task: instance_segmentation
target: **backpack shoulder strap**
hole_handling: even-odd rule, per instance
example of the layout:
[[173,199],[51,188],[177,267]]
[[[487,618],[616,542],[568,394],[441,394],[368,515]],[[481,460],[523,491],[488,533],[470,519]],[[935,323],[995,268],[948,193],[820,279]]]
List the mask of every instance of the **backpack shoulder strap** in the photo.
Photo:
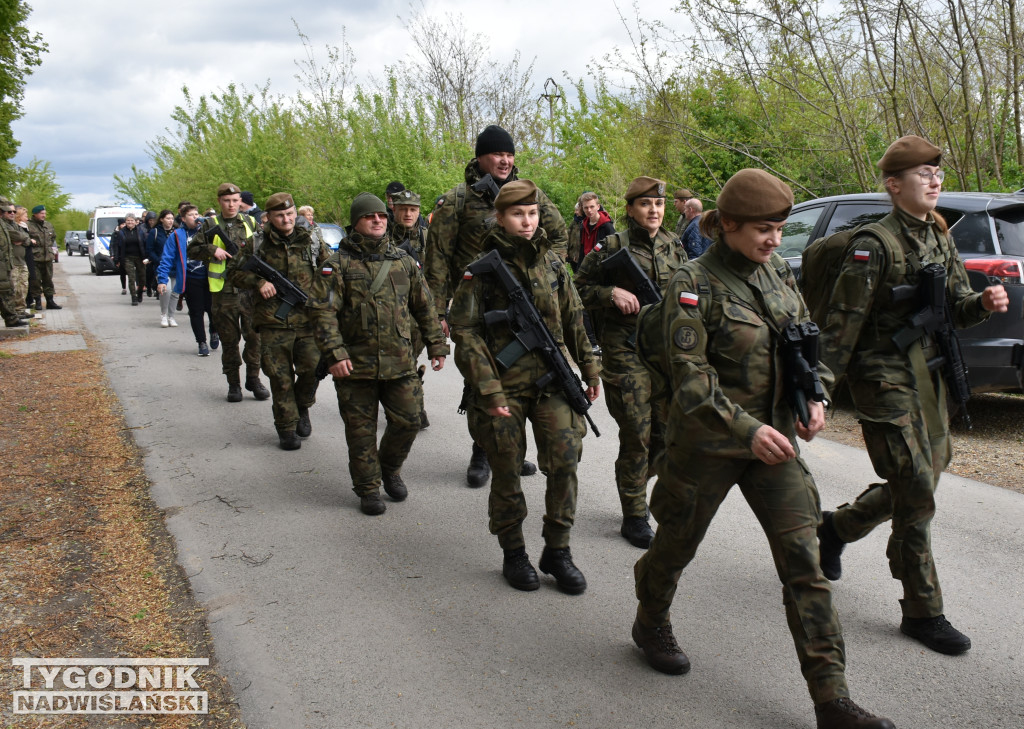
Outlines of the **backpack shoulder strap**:
[[456,194],[455,205],[456,215],[457,219],[461,219],[465,204],[467,191],[466,190],[466,183],[463,181],[458,184],[455,189],[455,196]]
[[[885,226],[877,222],[873,222],[862,226],[856,230],[856,235],[868,234],[876,238],[882,243],[885,259],[884,263],[887,267],[886,272],[886,277],[891,279],[894,274],[901,275],[907,271],[907,259],[901,243]],[[850,244],[852,245],[854,236],[851,236]]]

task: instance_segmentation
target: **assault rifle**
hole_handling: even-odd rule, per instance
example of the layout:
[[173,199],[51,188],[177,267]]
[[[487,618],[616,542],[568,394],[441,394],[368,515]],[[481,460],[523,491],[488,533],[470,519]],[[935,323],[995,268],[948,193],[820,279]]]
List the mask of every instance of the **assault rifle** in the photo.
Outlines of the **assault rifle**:
[[241,266],[241,270],[253,273],[274,285],[277,297],[282,301],[274,315],[279,321],[285,321],[292,308],[304,305],[308,298],[307,294],[276,269],[255,255],[248,258]]
[[239,252],[239,248],[218,224],[206,230],[204,235],[207,242],[212,245],[212,241],[215,236],[219,236],[223,242],[226,251],[233,257],[237,256]]
[[891,338],[901,352],[906,352],[912,344],[922,337],[928,335],[933,336],[940,354],[927,362],[928,371],[934,371],[940,367],[951,398],[958,408],[968,430],[972,429],[972,423],[965,406],[971,394],[968,379],[968,371],[954,326],[951,310],[946,295],[947,271],[941,264],[934,263],[924,266],[919,273],[919,282],[917,286],[908,284],[894,287],[892,291],[893,302],[905,300],[916,296],[923,307],[911,319],[910,324]]
[[475,191],[484,194],[489,194],[491,203],[495,201],[501,190],[489,172],[470,187]]
[[[602,275],[602,280],[626,283],[624,287],[636,296],[639,301],[641,307],[659,302],[663,299],[660,291],[635,260],[627,248],[622,248],[601,261],[600,268]],[[634,329],[627,338],[626,342],[629,347],[635,349],[636,338],[637,334]]]
[[484,312],[485,325],[489,327],[499,323],[506,323],[516,338],[494,357],[505,370],[516,362],[523,354],[536,350],[540,352],[550,370],[534,383],[540,389],[555,380],[573,410],[586,418],[595,435],[599,437],[600,433],[588,412],[591,405],[581,381],[572,370],[568,362],[523,286],[503,262],[497,251],[493,250],[468,266],[468,270],[473,276],[487,274],[494,276],[509,299],[508,309]]
[[784,376],[786,396],[804,427],[809,427],[810,415],[808,405],[809,401],[822,402],[826,399],[824,389],[817,370],[819,328],[813,321],[802,324],[791,324],[782,331],[782,351],[784,366]]

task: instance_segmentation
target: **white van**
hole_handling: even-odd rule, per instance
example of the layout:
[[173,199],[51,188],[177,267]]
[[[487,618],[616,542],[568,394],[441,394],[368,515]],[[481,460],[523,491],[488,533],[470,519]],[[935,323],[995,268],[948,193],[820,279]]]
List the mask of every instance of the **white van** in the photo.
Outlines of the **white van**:
[[133,204],[118,204],[105,207],[99,207],[95,209],[89,222],[89,226],[86,236],[88,240],[88,255],[91,271],[97,275],[101,275],[105,271],[115,272],[116,268],[110,255],[110,238],[113,232],[117,229],[118,219],[123,218],[130,213],[139,218],[145,211],[144,206]]

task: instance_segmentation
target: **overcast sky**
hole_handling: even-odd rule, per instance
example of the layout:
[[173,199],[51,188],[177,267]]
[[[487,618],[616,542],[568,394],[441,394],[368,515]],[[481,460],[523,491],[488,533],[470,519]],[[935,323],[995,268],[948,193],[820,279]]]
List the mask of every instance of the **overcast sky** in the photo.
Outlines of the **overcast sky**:
[[[254,87],[269,81],[272,93],[291,94],[297,89],[295,60],[304,53],[291,18],[296,20],[319,52],[327,44],[340,44],[344,27],[356,58],[355,70],[360,81],[405,57],[411,42],[399,16],[409,18],[414,12],[408,0],[291,0],[287,2],[252,1],[233,4],[195,1],[128,3],[111,0],[28,0],[33,9],[28,21],[31,30],[41,32],[50,49],[27,83],[24,117],[14,125],[14,134],[22,143],[15,163],[25,166],[34,156],[51,162],[65,191],[72,194],[72,206],[86,210],[115,200],[113,175],[129,173],[132,163],[146,169],[152,165],[145,146],[170,126],[169,114],[182,100],[180,88],[187,84],[194,96],[215,91],[233,82]],[[430,15],[461,14],[467,27],[488,39],[495,60],[509,60],[518,48],[525,62],[535,58],[536,91],[549,75],[562,82],[564,70],[576,78],[585,75],[587,63],[629,42],[613,0],[492,0],[474,3],[427,0],[423,4]],[[644,11],[676,25],[672,0],[641,0]],[[632,15],[631,0],[619,0],[624,14]],[[127,98],[125,89],[144,92]]]

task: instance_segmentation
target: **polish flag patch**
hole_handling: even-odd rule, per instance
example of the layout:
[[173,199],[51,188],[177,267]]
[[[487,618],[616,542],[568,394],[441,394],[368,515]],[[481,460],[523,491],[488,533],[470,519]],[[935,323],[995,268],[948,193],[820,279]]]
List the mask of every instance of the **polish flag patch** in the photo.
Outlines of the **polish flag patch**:
[[598,251],[602,250],[602,246],[603,247],[601,243],[596,243],[592,250]]
[[867,263],[870,259],[870,251],[866,250],[855,250],[853,256],[853,260],[857,262],[862,262]]
[[333,266],[327,264],[322,267],[321,274],[324,276],[330,276],[333,272]]
[[470,280],[473,278],[473,274],[468,270],[466,270],[463,276],[463,280]]
[[697,306],[699,301],[698,297],[696,294],[689,292],[681,292],[679,296],[679,304],[685,306]]

